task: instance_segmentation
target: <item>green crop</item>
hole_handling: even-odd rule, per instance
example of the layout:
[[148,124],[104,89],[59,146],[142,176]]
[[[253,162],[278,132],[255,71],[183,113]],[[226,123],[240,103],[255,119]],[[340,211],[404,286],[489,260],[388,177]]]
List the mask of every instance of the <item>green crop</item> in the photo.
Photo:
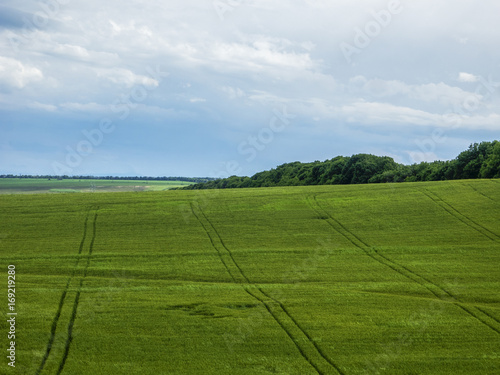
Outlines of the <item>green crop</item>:
[[[16,368],[9,368],[4,358],[1,373],[18,374],[435,374],[500,374],[500,184],[493,179],[448,182],[185,191],[97,194],[0,195],[0,263],[7,281],[7,265],[15,265],[17,293]],[[6,334],[2,345],[8,349]]]

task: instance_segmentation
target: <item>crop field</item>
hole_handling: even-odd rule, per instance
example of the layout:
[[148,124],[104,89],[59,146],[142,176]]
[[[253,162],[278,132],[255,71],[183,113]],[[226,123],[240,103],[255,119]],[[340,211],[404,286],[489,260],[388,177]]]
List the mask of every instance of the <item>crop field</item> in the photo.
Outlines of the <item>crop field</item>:
[[191,184],[190,182],[180,181],[166,181],[120,180],[114,180],[68,179],[60,180],[54,179],[26,178],[0,178],[0,194],[16,194],[23,193],[27,194],[40,193],[66,193],[89,192],[121,192],[144,191],[160,191],[185,186]]
[[[232,374],[500,374],[500,180],[473,180],[446,182],[191,191],[165,191],[136,193],[0,195],[0,264],[6,281],[9,264],[16,267],[16,368],[10,368],[4,355],[0,367],[1,374]],[[1,348],[8,349],[7,333],[0,336]],[[7,322],[3,318],[0,331],[7,332]],[[0,310],[7,311],[6,297]]]

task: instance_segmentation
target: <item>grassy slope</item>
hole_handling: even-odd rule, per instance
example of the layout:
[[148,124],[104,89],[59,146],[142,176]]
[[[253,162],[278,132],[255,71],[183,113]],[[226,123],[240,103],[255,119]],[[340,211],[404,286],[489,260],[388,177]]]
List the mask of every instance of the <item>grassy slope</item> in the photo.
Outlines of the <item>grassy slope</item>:
[[[181,191],[135,194],[67,194],[0,197],[0,261],[2,269],[12,262],[18,272],[18,367],[9,373],[34,374],[46,355],[49,342],[53,343],[41,374],[55,374],[67,352],[63,374],[198,374],[338,374],[388,373],[393,374],[491,374],[500,372],[500,268],[500,184],[494,180],[433,183],[311,187],[213,191]],[[66,290],[59,317],[56,311]],[[50,341],[51,327],[57,327]]]
[[0,180],[0,194],[38,193],[90,192],[93,184],[95,192],[120,192],[143,191],[157,191],[170,189],[176,187],[183,187],[192,183],[181,181],[140,181],[118,180],[85,180],[67,179],[59,181],[54,179],[50,180],[46,179],[22,179],[6,178]]

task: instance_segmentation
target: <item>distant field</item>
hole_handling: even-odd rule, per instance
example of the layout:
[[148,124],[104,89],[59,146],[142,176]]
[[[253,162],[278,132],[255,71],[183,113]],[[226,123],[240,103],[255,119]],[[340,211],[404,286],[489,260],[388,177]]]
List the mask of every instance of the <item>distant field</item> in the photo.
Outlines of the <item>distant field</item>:
[[172,188],[185,186],[191,184],[190,182],[180,181],[143,181],[129,180],[84,180],[68,179],[61,180],[53,179],[25,179],[3,178],[0,181],[0,194],[16,194],[23,193],[27,194],[40,193],[59,193],[82,192],[120,192],[143,191],[156,191],[167,190]]
[[[432,183],[299,187],[198,191],[174,191],[114,194],[42,194],[0,196],[0,263],[6,282],[8,264],[16,266],[17,368],[9,368],[5,356],[0,364],[1,374],[182,374],[344,374],[500,374],[500,183],[491,179]],[[6,350],[8,341],[4,333],[0,341]],[[7,333],[7,324],[3,318],[2,331]],[[2,312],[8,306],[4,297]]]

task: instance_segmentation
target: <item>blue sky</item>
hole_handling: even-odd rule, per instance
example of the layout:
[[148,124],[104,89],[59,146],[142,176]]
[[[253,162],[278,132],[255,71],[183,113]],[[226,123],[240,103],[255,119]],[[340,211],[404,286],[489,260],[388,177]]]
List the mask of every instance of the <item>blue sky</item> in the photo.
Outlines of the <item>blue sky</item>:
[[286,162],[324,160],[340,155],[367,153],[392,156],[399,163],[452,159],[471,143],[500,138],[500,30],[498,26],[499,2],[495,0],[475,1],[386,0],[382,1],[292,0],[179,0],[159,1],[3,0],[0,9],[0,173],[24,174],[202,176],[250,175]]

